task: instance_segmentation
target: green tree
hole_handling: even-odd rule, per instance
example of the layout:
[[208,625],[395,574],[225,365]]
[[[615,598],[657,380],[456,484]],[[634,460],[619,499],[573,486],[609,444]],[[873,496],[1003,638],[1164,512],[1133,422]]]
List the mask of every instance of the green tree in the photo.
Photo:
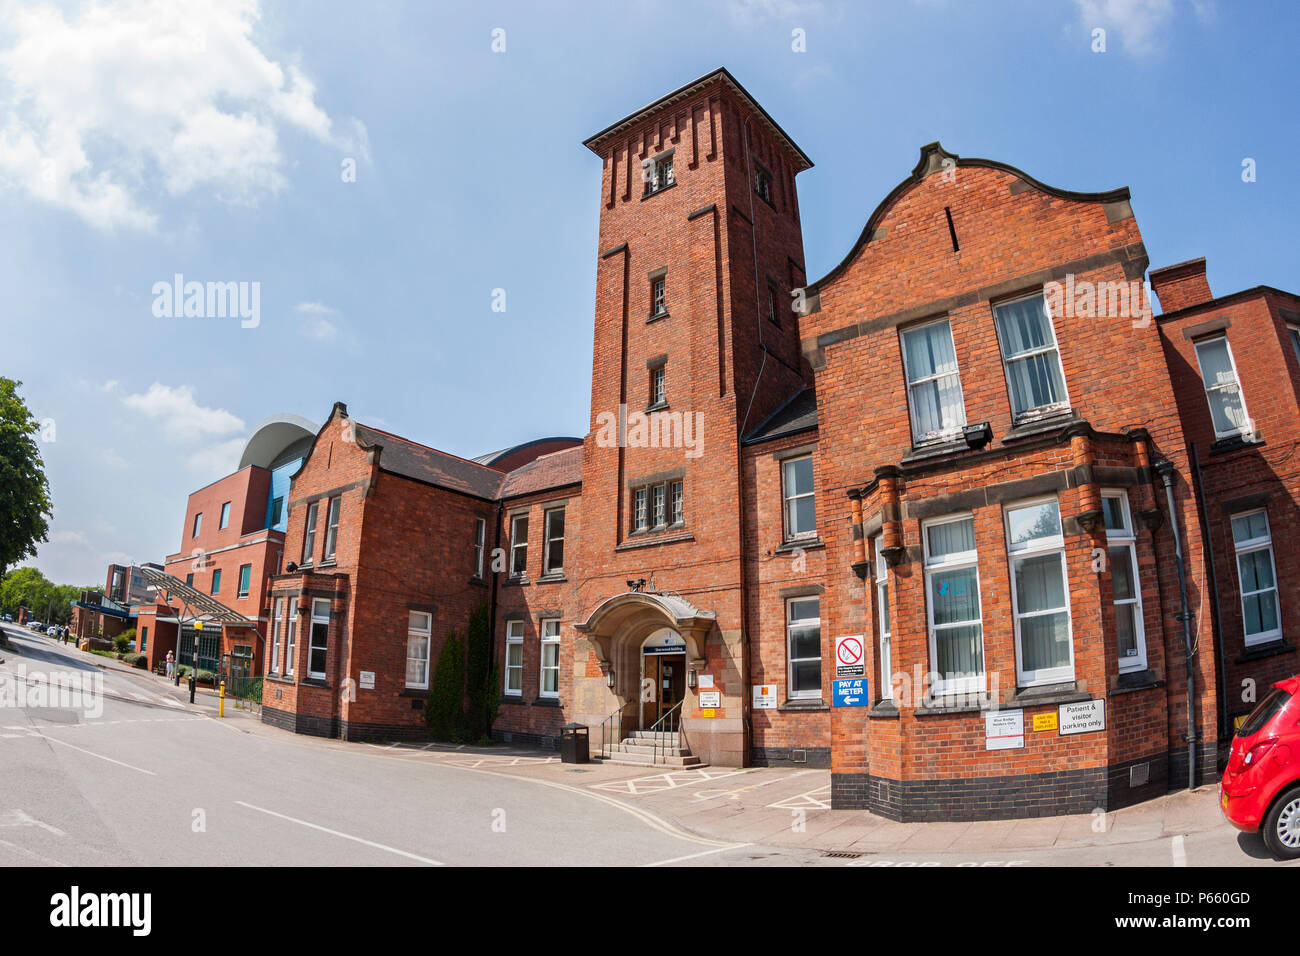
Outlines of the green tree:
[[40,431],[40,425],[17,392],[20,382],[0,376],[0,573],[24,558],[35,555],[37,543],[48,541],[48,519],[53,517],[49,488],[36,438]]
[[433,738],[437,740],[459,742],[465,737],[465,645],[458,633],[453,629],[449,634],[437,661],[432,688],[426,703],[426,723]]

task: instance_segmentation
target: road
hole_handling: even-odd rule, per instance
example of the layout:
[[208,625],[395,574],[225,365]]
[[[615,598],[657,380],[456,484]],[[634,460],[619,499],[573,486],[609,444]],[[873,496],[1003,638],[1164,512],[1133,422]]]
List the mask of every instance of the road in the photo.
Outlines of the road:
[[[243,714],[220,720],[177,699],[152,675],[95,667],[95,658],[11,625],[0,676],[25,675],[28,698],[0,708],[0,866],[545,865],[724,865],[939,866],[990,863],[997,865],[1280,865],[1267,858],[1257,837],[1243,836],[1217,820],[1172,836],[1167,825],[1131,842],[1088,846],[1059,845],[1064,822],[1028,821],[974,826],[1006,827],[1007,838],[997,845],[962,842],[948,824],[903,825],[825,808],[826,772],[710,770],[658,775],[646,768],[572,767],[536,751],[373,746],[303,737],[270,728]],[[97,707],[33,706],[32,689],[52,675],[104,675]],[[1041,846],[1014,838],[1042,831]],[[801,829],[787,822],[803,810]]]

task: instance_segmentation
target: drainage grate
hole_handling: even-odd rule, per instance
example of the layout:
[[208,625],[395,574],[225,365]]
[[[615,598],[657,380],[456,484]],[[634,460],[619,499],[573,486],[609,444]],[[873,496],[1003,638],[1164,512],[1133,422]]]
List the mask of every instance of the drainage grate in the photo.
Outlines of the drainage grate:
[[859,852],[848,851],[844,850],[832,850],[822,852],[822,858],[847,859],[855,859],[860,858],[863,854]]

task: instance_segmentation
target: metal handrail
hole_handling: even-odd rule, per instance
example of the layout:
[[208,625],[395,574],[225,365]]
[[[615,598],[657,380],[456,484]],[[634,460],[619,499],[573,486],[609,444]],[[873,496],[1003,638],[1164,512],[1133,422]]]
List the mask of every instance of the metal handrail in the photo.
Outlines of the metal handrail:
[[[653,735],[653,749],[652,763],[656,764],[660,763],[660,744],[664,734],[669,733],[676,733],[679,725],[680,711],[685,700],[679,702],[652,724],[650,731]],[[667,747],[665,742],[664,749],[666,758],[666,751]]]
[[621,738],[621,718],[626,705],[625,703],[601,722],[601,759],[608,757],[612,751],[610,744],[610,735],[609,731],[611,727]]

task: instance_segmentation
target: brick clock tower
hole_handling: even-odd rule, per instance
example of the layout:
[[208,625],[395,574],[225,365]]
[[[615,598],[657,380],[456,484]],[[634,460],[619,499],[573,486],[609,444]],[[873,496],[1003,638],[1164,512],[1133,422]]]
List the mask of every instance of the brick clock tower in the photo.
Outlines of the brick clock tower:
[[813,380],[802,355],[792,293],[806,284],[795,176],[813,164],[726,69],[718,69],[591,136],[584,144],[602,158],[601,213],[595,308],[591,421],[584,454],[574,700],[576,719],[595,728],[617,713],[623,733],[659,726],[684,730],[695,755],[714,764],[737,766],[748,763],[748,662],[742,438]]

